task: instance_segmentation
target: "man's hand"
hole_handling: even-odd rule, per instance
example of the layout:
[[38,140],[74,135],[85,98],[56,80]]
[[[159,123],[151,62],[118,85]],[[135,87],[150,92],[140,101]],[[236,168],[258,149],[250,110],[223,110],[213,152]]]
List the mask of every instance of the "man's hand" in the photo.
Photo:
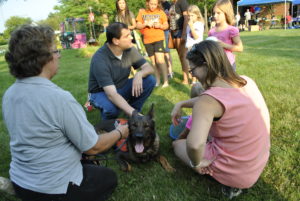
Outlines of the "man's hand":
[[134,77],[133,79],[132,88],[132,96],[137,97],[138,97],[142,94],[143,90],[143,79],[142,74],[141,72],[137,72]]

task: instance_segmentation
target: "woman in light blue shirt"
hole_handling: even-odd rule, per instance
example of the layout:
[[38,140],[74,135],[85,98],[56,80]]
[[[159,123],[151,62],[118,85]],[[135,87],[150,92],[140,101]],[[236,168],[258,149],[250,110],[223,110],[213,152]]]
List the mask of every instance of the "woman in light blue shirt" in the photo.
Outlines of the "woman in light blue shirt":
[[89,154],[94,154],[102,152],[110,148],[120,139],[128,137],[128,127],[122,124],[109,133],[98,136],[93,127],[88,121],[84,111],[81,106],[70,93],[55,85],[51,80],[57,72],[60,53],[55,46],[54,31],[49,27],[24,25],[12,33],[8,51],[5,56],[11,74],[16,78],[16,82],[8,88],[3,97],[2,109],[4,120],[10,136],[10,147],[12,159],[10,166],[10,177],[17,195],[24,201],[49,200],[95,201],[107,199],[117,185],[117,178],[115,172],[108,168],[89,164],[81,164],[82,153]]

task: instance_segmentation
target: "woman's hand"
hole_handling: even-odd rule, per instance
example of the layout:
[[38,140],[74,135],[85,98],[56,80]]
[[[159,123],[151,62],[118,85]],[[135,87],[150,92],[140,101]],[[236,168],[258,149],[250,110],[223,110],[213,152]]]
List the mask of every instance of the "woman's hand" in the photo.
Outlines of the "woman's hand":
[[192,20],[188,20],[188,24],[191,30],[192,29],[193,29],[194,22]]
[[116,128],[117,129],[121,132],[122,138],[122,139],[126,139],[128,137],[129,133],[128,124],[118,124]]
[[200,166],[196,168],[193,168],[196,172],[202,175],[206,174],[210,174],[208,175],[213,176],[213,170],[209,167],[210,165],[215,159],[210,160],[206,159],[202,159],[200,163]]
[[176,126],[180,123],[181,119],[181,106],[180,102],[176,104],[175,105],[171,113],[171,116],[173,124]]
[[180,134],[179,133],[178,139],[186,139],[189,133],[189,129],[185,128],[184,129]]

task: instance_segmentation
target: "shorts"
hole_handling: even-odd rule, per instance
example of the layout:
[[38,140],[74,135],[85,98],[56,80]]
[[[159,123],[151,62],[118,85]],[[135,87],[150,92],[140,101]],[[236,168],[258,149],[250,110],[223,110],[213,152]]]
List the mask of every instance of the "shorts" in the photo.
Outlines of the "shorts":
[[175,31],[171,31],[172,37],[173,38],[181,38],[182,36],[182,34],[183,30],[173,30]]
[[153,56],[156,52],[164,53],[164,40],[160,40],[162,41],[152,42],[154,43],[144,44],[144,45],[146,49],[147,53],[149,57]]

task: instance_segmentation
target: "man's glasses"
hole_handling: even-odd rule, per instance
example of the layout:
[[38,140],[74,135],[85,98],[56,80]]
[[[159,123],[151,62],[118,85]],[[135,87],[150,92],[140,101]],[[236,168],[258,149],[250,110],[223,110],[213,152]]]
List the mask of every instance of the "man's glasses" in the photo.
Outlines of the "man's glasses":
[[56,50],[52,51],[52,53],[57,54],[61,54],[61,50]]

